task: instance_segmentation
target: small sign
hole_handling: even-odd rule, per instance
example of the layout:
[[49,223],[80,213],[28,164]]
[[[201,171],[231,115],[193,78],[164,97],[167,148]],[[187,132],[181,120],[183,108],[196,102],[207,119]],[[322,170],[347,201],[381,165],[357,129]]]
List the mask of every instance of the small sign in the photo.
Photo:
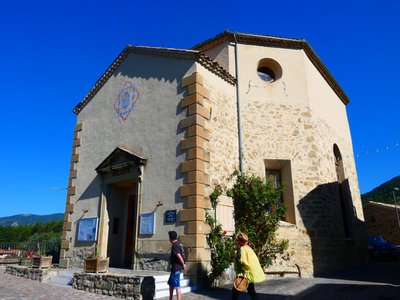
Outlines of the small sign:
[[139,233],[142,235],[151,235],[155,234],[155,212],[150,212],[152,213],[144,213],[140,215],[140,229]]
[[77,241],[82,242],[93,242],[97,240],[97,227],[98,219],[99,218],[96,217],[92,218],[88,218],[80,219],[78,224],[78,228]]
[[168,223],[175,223],[177,219],[177,211],[175,210],[167,210],[165,213],[165,222]]

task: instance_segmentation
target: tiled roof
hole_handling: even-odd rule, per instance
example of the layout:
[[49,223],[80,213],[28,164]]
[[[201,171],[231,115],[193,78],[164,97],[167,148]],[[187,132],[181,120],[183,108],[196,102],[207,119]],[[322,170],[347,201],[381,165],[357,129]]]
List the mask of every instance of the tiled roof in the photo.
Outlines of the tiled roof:
[[137,46],[128,45],[119,55],[95,84],[85,97],[72,111],[77,115],[91,100],[103,86],[130,53],[143,54],[148,55],[170,57],[181,59],[193,60],[199,63],[204,67],[231,84],[235,84],[237,80],[222,67],[218,63],[213,61],[201,52],[196,50],[192,50],[168,48]]
[[256,45],[288,48],[293,49],[302,49],[327,82],[344,104],[349,104],[349,99],[335,79],[318,56],[305,39],[301,39],[287,38],[275,36],[250,34],[246,33],[234,32],[227,30],[209,39],[194,46],[192,49],[204,52],[217,46],[227,41],[231,42],[235,42],[235,36],[238,43]]

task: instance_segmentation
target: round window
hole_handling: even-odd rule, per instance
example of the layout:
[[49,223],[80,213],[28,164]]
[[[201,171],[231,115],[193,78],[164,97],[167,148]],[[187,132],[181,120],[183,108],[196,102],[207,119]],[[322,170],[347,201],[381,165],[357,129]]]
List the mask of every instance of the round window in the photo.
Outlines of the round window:
[[268,82],[272,82],[275,81],[275,75],[272,69],[271,69],[267,67],[262,67],[264,66],[257,68],[257,73],[260,78],[264,81]]
[[263,59],[262,59],[258,62],[257,73],[260,79],[268,83],[272,83],[278,80],[282,77],[282,69],[279,63],[276,61],[270,58],[265,58]]

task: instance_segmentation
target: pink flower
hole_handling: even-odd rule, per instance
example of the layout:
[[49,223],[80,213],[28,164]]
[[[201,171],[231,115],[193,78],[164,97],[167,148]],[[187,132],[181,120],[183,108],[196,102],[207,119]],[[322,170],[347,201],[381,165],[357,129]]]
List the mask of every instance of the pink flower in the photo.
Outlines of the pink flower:
[[247,185],[245,182],[243,185],[246,189]]
[[253,183],[254,182],[250,181],[249,184],[252,185]]
[[227,230],[225,230],[223,232],[225,236],[227,234]]

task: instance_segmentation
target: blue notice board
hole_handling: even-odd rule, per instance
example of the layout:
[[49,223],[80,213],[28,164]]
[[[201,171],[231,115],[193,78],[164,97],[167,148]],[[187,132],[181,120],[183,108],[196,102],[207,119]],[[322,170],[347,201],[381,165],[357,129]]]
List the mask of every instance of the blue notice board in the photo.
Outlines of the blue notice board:
[[155,234],[155,212],[150,212],[152,213],[142,213],[140,216],[140,228],[139,233],[142,235],[151,235]]
[[97,240],[97,228],[98,220],[97,216],[92,218],[84,218],[79,220],[78,227],[77,241],[82,242],[93,242]]

